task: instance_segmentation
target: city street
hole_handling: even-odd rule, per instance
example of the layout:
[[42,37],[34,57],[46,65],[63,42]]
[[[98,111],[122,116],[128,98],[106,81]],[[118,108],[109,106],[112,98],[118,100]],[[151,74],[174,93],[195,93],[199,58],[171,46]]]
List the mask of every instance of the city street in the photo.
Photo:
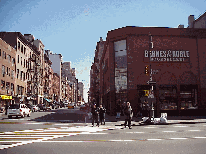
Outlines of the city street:
[[[123,121],[111,122],[107,120],[106,125],[102,125],[99,127],[91,127],[91,123],[85,123],[85,112],[83,111],[79,111],[79,108],[72,109],[60,108],[60,109],[44,112],[36,112],[31,114],[31,117],[8,119],[6,116],[2,116],[0,128],[0,145],[1,153],[13,153],[17,154],[20,153],[24,154],[29,153],[43,153],[48,154],[63,153],[132,153],[206,153],[206,120],[201,118],[199,123],[181,123],[165,125],[138,125],[141,123],[133,121],[132,124],[133,125],[132,129],[124,128],[122,127]],[[86,122],[90,122],[88,118],[86,118]]]

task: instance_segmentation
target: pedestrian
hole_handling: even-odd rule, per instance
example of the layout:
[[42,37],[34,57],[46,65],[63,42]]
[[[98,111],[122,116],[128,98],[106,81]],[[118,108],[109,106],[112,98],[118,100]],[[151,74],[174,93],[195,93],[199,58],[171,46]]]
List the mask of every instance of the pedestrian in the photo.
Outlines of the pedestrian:
[[116,119],[119,119],[120,118],[121,110],[121,105],[120,107],[121,103],[118,103],[116,107],[116,111],[117,115],[116,114]]
[[125,121],[124,125],[126,129],[126,127],[128,121],[128,125],[129,129],[132,129],[131,125],[132,115],[133,117],[132,107],[130,106],[130,102],[127,102],[124,112],[126,117],[125,116]]
[[96,104],[94,104],[91,110],[92,116],[92,126],[94,126],[94,122],[96,122],[98,127],[99,127],[99,111],[97,107],[96,108]]
[[102,126],[102,122],[103,122],[105,126],[105,117],[106,109],[101,105],[103,104],[100,104],[99,109],[99,116],[101,124]]

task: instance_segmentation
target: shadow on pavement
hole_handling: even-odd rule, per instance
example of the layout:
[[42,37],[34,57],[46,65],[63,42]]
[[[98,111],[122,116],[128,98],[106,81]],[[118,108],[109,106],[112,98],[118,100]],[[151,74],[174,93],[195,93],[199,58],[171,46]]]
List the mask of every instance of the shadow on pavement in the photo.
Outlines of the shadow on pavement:
[[52,111],[45,111],[48,112],[53,112],[53,113],[32,119],[29,121],[44,122],[56,122],[65,123],[63,122],[68,123],[84,123],[85,121],[86,113],[84,113],[80,111],[77,112],[79,113],[68,113],[68,110],[54,110]]

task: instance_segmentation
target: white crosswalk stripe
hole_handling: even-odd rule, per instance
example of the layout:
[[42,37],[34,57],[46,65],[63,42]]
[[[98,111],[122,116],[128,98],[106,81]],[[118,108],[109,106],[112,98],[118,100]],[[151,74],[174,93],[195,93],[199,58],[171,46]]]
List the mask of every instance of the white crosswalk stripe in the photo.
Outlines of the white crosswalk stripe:
[[105,133],[98,133],[99,131],[108,130],[109,128],[92,127],[86,126],[78,126],[74,127],[70,127],[52,128],[43,129],[27,130],[23,130],[19,131],[9,132],[0,133],[0,150],[8,148],[22,145],[37,142],[42,142],[57,138],[62,137],[75,135],[80,134],[107,134]]

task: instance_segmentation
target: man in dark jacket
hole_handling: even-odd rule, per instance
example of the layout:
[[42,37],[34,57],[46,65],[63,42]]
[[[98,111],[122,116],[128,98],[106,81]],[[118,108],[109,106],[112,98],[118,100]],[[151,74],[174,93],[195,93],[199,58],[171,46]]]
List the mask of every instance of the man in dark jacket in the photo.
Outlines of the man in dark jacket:
[[132,109],[130,105],[130,102],[127,102],[126,106],[124,110],[125,116],[126,116],[124,126],[125,124],[125,129],[126,127],[127,122],[128,120],[128,125],[129,129],[133,129],[131,127],[131,121],[133,114]]
[[102,126],[102,122],[103,122],[105,126],[105,117],[106,109],[101,105],[100,104],[99,111],[99,116],[101,124]]
[[98,128],[99,126],[99,110],[96,106],[96,105],[95,103],[91,110],[92,116],[92,126],[94,126],[94,121],[98,122],[97,123]]

